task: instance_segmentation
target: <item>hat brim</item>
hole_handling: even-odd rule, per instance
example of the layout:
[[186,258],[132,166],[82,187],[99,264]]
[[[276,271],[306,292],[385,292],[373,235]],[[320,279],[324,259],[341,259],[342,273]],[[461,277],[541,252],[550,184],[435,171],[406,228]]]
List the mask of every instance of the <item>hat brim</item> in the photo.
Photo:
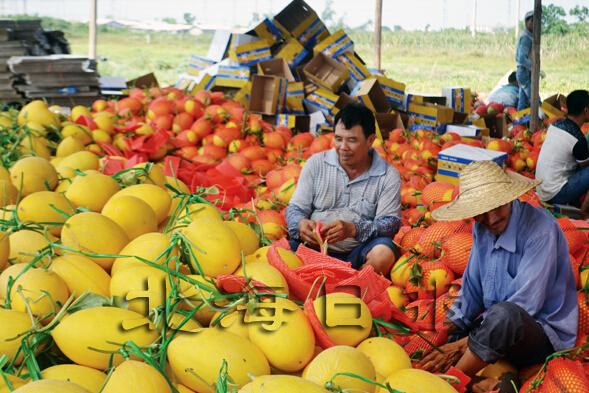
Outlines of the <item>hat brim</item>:
[[490,211],[506,204],[516,199],[530,190],[536,187],[541,181],[528,178],[511,171],[506,171],[511,182],[493,183],[488,183],[469,191],[459,195],[454,201],[440,207],[432,212],[432,217],[437,221],[456,221],[471,218]]

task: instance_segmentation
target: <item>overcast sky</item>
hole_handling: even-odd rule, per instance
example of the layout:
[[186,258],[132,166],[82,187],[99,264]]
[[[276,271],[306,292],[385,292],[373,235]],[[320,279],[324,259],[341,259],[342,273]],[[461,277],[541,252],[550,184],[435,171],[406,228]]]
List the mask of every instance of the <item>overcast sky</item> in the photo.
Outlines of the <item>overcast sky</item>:
[[[171,17],[181,21],[184,13],[188,12],[194,14],[197,22],[211,25],[234,26],[248,26],[255,11],[261,14],[275,14],[288,4],[288,0],[99,0],[99,18],[113,18],[139,20],[160,20],[165,17]],[[463,28],[471,24],[474,0],[383,0],[383,25],[391,27],[399,25],[408,30],[422,29],[428,24],[434,29],[445,27]],[[90,0],[0,0],[0,15],[28,13],[80,21],[87,20]],[[518,0],[477,0],[477,25],[482,27],[513,26],[516,18]],[[336,13],[336,20],[343,18],[345,24],[352,27],[361,25],[374,18],[374,0],[332,0],[332,7]],[[568,10],[578,4],[589,5],[589,0],[544,0],[545,4],[553,3],[561,6]],[[325,8],[327,0],[306,0],[320,15]],[[520,17],[533,7],[533,0],[521,0]]]

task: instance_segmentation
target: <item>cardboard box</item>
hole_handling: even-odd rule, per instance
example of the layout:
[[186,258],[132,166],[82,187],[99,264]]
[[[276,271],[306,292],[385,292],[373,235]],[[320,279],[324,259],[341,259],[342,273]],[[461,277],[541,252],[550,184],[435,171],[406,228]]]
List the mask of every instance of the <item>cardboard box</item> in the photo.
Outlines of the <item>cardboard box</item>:
[[215,30],[214,35],[208,50],[206,57],[216,63],[222,61],[226,57],[231,40],[232,35],[230,31],[226,30]]
[[284,44],[278,51],[275,56],[277,58],[281,58],[287,61],[289,67],[294,69],[302,63],[309,57],[310,53],[304,46],[294,39],[288,39]]
[[310,121],[309,131],[315,136],[319,135],[319,131],[322,127],[327,125],[327,121],[323,113],[324,112],[317,111],[319,112],[314,112],[309,115]]
[[340,29],[317,44],[313,49],[313,54],[322,53],[331,57],[336,57],[341,55],[347,52],[353,55],[354,51],[354,44],[350,37],[343,31],[345,30]]
[[143,89],[154,87],[159,87],[159,83],[157,79],[153,73],[148,73],[132,80],[127,81],[127,87],[131,88],[134,87],[138,88]]
[[458,87],[445,87],[442,89],[442,93],[446,98],[446,105],[452,109],[457,112],[467,113],[468,114],[472,112],[472,95],[470,89],[466,88]]
[[198,87],[209,91],[213,90],[236,89],[240,89],[248,83],[250,78],[250,71],[248,67],[236,66],[228,65],[219,63],[204,72],[200,81]]
[[192,55],[188,64],[186,72],[191,75],[198,76],[202,72],[208,68],[215,65],[216,63],[215,61],[201,56]]
[[287,62],[283,59],[279,58],[274,58],[274,59],[263,61],[257,64],[258,73],[262,75],[272,75],[285,78],[290,82],[295,82],[295,79],[289,67]]
[[414,128],[421,128],[436,131],[442,131],[445,127],[445,125],[453,122],[454,111],[450,108],[433,104],[426,103],[422,104],[410,103],[409,106],[408,114],[414,117]]
[[405,128],[400,115],[398,112],[393,111],[389,113],[379,113],[375,114],[377,136],[382,140],[387,139],[390,132],[391,131],[398,128],[405,129]]
[[541,107],[542,111],[550,118],[558,118],[563,117],[567,114],[560,109],[566,108],[566,96],[560,94],[556,94],[547,98],[542,102]]
[[377,79],[375,78],[370,78],[358,83],[355,89],[351,92],[351,96],[355,97],[367,107],[375,113],[386,113],[390,111],[391,107],[389,102]]
[[480,138],[484,136],[489,136],[489,129],[485,127],[480,128],[482,127],[475,125],[451,124],[446,126],[446,132],[452,132],[457,134],[463,137],[476,138]]
[[446,106],[446,96],[440,96],[433,94],[422,93],[418,94],[410,93],[406,93],[404,98],[403,109],[408,112],[409,103],[424,104],[434,104],[439,105]]
[[314,91],[305,98],[303,102],[306,108],[309,113],[322,112],[326,120],[331,121],[336,103],[340,97],[327,89],[319,88]]
[[192,91],[195,86],[199,84],[201,78],[185,73],[179,75],[178,79],[175,85],[175,87],[181,90],[188,91]]
[[[270,48],[270,44],[265,40],[252,37],[255,41],[246,42],[250,39],[245,40],[239,39],[236,41],[236,45],[232,40],[232,45],[230,51],[230,58],[245,66],[253,66],[260,62],[272,59]],[[239,35],[240,37],[247,36],[245,35]],[[234,36],[238,37],[238,34]],[[245,43],[240,43],[245,41]]]
[[387,99],[392,107],[400,109],[403,108],[403,102],[405,95],[405,90],[406,86],[404,83],[398,82],[384,76],[376,76],[377,79]]
[[347,84],[348,88],[352,90],[356,87],[358,83],[373,76],[366,66],[362,61],[356,54],[346,52],[341,55],[334,58],[348,69],[350,77]]
[[283,111],[285,107],[286,99],[287,83],[286,79],[274,76],[254,75],[251,84],[251,88],[250,111],[267,115],[274,115]]
[[234,100],[238,102],[243,106],[245,110],[249,110],[249,105],[251,97],[251,83],[249,80],[241,89],[236,92],[233,98]]
[[255,35],[261,39],[265,40],[272,45],[282,42],[285,38],[284,34],[281,31],[274,23],[274,22],[267,18],[266,18],[261,22],[254,28],[246,33],[250,35]]
[[286,106],[288,110],[291,114],[304,115],[305,113],[303,102],[305,97],[304,90],[304,86],[303,82],[289,82],[288,84],[287,91]]
[[276,125],[279,126],[285,126],[297,132],[306,132],[310,130],[310,116],[305,115],[283,114],[277,114]]
[[474,161],[481,161],[488,160],[496,162],[499,165],[503,166],[507,159],[507,153],[479,148],[462,144],[457,144],[438,153],[438,164],[436,178],[437,181],[444,181],[453,184],[458,185],[460,172],[464,169],[465,166]]
[[321,53],[317,53],[304,67],[303,70],[308,79],[319,86],[334,92],[338,91],[341,86],[347,81],[349,74],[347,68],[337,61]]
[[328,30],[311,7],[302,0],[293,0],[281,11],[274,17],[274,24],[282,31],[284,35],[289,35],[295,38],[305,47],[310,50],[319,42],[326,38],[329,34]]

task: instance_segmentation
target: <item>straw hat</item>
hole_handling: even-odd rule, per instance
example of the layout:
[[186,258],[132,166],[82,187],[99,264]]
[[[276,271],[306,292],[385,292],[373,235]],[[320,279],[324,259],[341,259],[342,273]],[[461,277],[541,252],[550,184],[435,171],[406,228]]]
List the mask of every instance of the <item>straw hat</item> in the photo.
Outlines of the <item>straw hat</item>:
[[459,194],[454,201],[440,207],[432,212],[432,217],[438,221],[450,221],[466,219],[485,213],[512,201],[538,185],[541,181],[528,178],[511,171],[506,171],[492,161],[477,161],[465,166],[460,175]]

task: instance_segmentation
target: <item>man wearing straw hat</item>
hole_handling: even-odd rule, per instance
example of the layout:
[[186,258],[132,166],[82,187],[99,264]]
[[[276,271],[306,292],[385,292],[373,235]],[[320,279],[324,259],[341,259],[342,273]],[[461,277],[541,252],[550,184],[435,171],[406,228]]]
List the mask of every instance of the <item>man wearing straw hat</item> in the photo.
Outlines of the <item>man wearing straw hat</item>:
[[[488,364],[504,359],[519,368],[543,362],[551,353],[573,347],[576,341],[578,318],[577,294],[566,240],[557,223],[547,211],[519,201],[518,197],[535,187],[539,181],[524,177],[511,171],[507,172],[490,160],[470,163],[460,174],[460,192],[456,200],[433,211],[432,216],[439,221],[452,221],[474,218],[473,236],[474,240],[470,258],[462,280],[462,288],[457,300],[447,314],[447,323],[452,342],[441,347],[443,353],[433,351],[419,363],[428,371],[443,371],[452,364],[472,378]],[[493,390],[500,381],[490,379],[474,383],[473,392]],[[505,387],[503,393],[514,389]]]

